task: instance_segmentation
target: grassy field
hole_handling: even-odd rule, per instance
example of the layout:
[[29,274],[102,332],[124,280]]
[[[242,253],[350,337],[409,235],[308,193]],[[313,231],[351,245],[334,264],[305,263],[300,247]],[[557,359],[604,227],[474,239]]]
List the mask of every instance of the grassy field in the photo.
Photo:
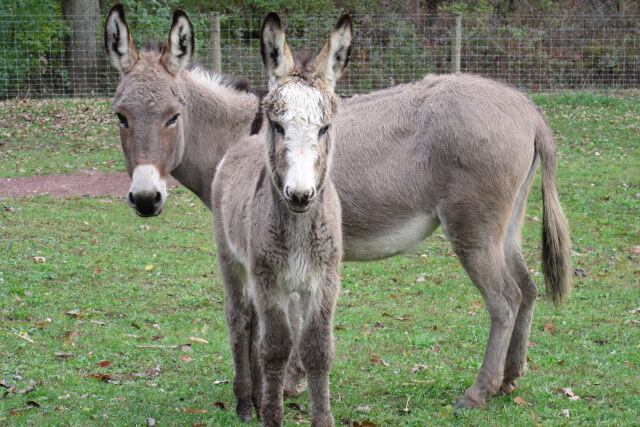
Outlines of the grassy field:
[[[332,409],[337,422],[370,425],[590,425],[609,426],[638,425],[640,413],[640,95],[557,94],[533,96],[547,115],[559,143],[558,188],[571,228],[574,247],[575,289],[567,304],[557,310],[543,294],[538,301],[529,347],[530,369],[513,395],[489,398],[485,410],[467,411],[455,418],[452,406],[478,374],[490,323],[480,295],[450,252],[450,245],[439,230],[416,252],[379,262],[343,264],[343,287],[335,322],[336,358],[331,375]],[[58,199],[45,196],[4,201],[0,209],[0,416],[0,425],[144,425],[149,417],[164,425],[237,425],[231,383],[232,365],[223,315],[224,297],[211,234],[210,216],[197,199],[184,189],[174,190],[161,217],[140,220],[121,198],[85,197]],[[107,100],[13,101],[0,104],[0,177],[51,173],[72,173],[81,169],[124,170],[115,126]],[[524,255],[538,285],[544,288],[540,267],[541,201],[538,176],[529,204],[523,239]],[[285,407],[285,425],[307,424],[311,416],[307,392]]]

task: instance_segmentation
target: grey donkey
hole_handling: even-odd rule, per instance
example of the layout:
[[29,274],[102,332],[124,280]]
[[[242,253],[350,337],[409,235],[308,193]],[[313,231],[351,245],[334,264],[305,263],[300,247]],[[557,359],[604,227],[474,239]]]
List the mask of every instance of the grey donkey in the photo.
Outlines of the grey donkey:
[[[483,407],[488,396],[501,392],[511,393],[526,370],[527,345],[538,289],[530,274],[521,251],[521,232],[527,200],[538,164],[542,172],[543,213],[542,228],[542,266],[549,296],[559,304],[570,292],[571,243],[556,189],[556,154],[553,136],[541,112],[528,97],[508,85],[473,74],[449,75],[429,75],[418,81],[340,100],[340,114],[334,120],[336,154],[332,167],[333,180],[341,201],[344,260],[374,260],[410,251],[441,226],[459,260],[484,298],[492,322],[482,366],[474,384],[467,389],[457,406],[469,408]],[[121,6],[117,5],[110,12],[105,25],[105,46],[112,64],[120,71],[121,78],[112,106],[118,117],[124,157],[133,182],[126,198],[140,216],[159,215],[166,201],[166,178],[170,174],[191,190],[211,209],[211,187],[217,165],[231,146],[260,126],[259,97],[238,89],[231,79],[188,66],[193,50],[193,29],[184,12],[176,11],[166,45],[161,49],[135,50]],[[295,395],[295,385],[302,372],[298,358],[292,356],[285,391]],[[235,346],[234,359],[249,358],[248,342]],[[234,379],[234,384],[251,384],[249,370]],[[288,312],[295,318],[294,303]],[[240,415],[247,409],[237,406]],[[290,320],[291,329],[298,325]]]
[[[340,202],[330,174],[331,159],[334,151],[334,132],[332,124],[338,109],[338,101],[332,90],[348,60],[351,40],[351,20],[346,14],[340,18],[327,43],[315,60],[296,63],[286,43],[282,22],[276,13],[270,13],[262,26],[261,45],[262,59],[270,78],[270,90],[262,102],[266,124],[260,134],[241,140],[227,152],[217,169],[212,190],[212,203],[214,231],[219,261],[226,293],[226,314],[233,354],[250,353],[254,360],[250,367],[242,357],[234,357],[235,371],[234,387],[240,417],[250,422],[253,398],[264,426],[278,426],[282,424],[284,379],[295,337],[290,326],[288,312],[290,295],[298,293],[304,320],[298,344],[301,360],[307,373],[312,409],[312,426],[334,426],[329,401],[329,375],[334,353],[332,321],[340,286],[339,268],[342,255],[342,240]],[[260,340],[248,340],[252,322],[256,322]],[[254,385],[235,380],[249,378],[246,373],[253,374]]]

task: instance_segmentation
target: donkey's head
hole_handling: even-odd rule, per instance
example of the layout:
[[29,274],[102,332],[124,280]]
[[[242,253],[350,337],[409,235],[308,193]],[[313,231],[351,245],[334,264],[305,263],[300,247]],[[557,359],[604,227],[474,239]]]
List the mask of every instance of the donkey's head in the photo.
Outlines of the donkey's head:
[[154,216],[160,213],[166,199],[166,181],[169,174],[181,161],[184,147],[183,118],[185,103],[179,82],[181,71],[187,66],[194,49],[194,35],[192,26],[186,14],[181,11],[174,12],[172,25],[166,45],[161,49],[151,48],[138,52],[133,44],[122,6],[118,4],[111,9],[105,24],[105,47],[111,64],[119,70],[121,78],[112,106],[120,123],[120,137],[127,170],[132,180],[127,199],[128,203],[141,216]]
[[273,183],[277,190],[293,211],[302,212],[307,211],[325,182],[333,149],[334,134],[331,123],[337,111],[337,99],[334,93],[335,84],[348,61],[352,34],[352,24],[349,16],[343,14],[332,32],[328,42],[314,61],[295,62],[286,43],[282,22],[276,13],[270,13],[266,18],[262,27],[261,44],[262,59],[269,76],[270,91],[263,101],[263,108],[269,121],[266,136],[267,159]]

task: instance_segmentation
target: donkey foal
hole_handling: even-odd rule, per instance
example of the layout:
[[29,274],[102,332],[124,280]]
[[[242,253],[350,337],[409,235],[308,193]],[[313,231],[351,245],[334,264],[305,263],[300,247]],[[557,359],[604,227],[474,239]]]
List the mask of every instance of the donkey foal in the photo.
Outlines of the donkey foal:
[[[266,18],[262,28],[261,55],[270,78],[270,90],[263,103],[267,123],[259,135],[246,138],[229,150],[221,162],[213,182],[212,199],[216,245],[226,293],[226,314],[235,366],[234,385],[238,416],[247,421],[251,421],[252,397],[264,425],[277,426],[282,424],[284,376],[294,343],[294,336],[288,316],[290,294],[298,293],[304,319],[299,344],[300,357],[307,373],[312,406],[312,424],[318,426],[334,426],[329,401],[329,374],[334,352],[332,329],[333,314],[340,287],[339,266],[342,253],[341,211],[337,193],[328,175],[334,143],[334,133],[330,123],[338,110],[333,88],[348,59],[351,37],[351,19],[345,15],[339,20],[326,45],[313,63],[296,64],[286,43],[282,24],[277,14],[271,13]],[[259,347],[255,348],[251,335],[257,326],[260,334]]]

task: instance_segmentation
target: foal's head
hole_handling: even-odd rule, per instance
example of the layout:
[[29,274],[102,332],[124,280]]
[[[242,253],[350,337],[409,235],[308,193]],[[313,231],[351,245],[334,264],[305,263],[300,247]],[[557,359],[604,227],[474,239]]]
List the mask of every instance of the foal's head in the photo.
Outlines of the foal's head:
[[267,158],[273,183],[292,211],[301,212],[308,210],[325,181],[333,149],[334,134],[331,123],[337,111],[337,99],[334,93],[334,85],[348,62],[352,32],[352,25],[349,16],[343,15],[332,32],[328,42],[314,61],[295,62],[286,43],[282,22],[277,14],[271,12],[264,21],[261,40],[261,56],[270,79],[270,91],[263,101],[263,108],[269,121],[266,132]]
[[120,123],[120,136],[127,170],[132,180],[127,200],[140,216],[150,216],[159,214],[166,199],[166,180],[169,174],[181,161],[184,149],[183,120],[181,116],[185,105],[179,79],[181,71],[187,66],[194,49],[193,27],[183,11],[174,12],[172,25],[166,45],[161,49],[145,49],[139,53],[133,44],[122,6],[117,4],[111,9],[105,24],[105,47],[111,63],[120,71],[121,79],[112,105]]

